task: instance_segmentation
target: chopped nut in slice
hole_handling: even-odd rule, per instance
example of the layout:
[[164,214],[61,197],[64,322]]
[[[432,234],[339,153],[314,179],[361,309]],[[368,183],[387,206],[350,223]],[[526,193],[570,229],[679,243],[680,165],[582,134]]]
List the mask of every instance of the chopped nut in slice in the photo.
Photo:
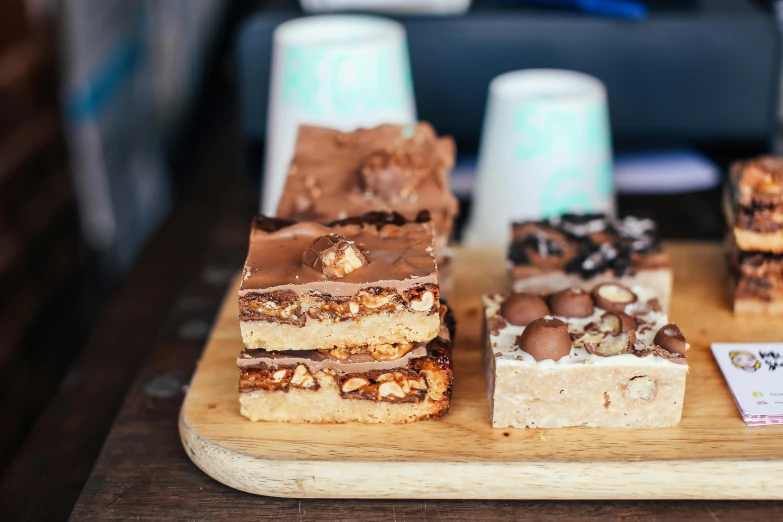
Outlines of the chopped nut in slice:
[[389,380],[394,379],[395,376],[391,373],[384,373],[386,374],[382,374],[375,378],[375,381],[380,382],[384,382]]
[[607,311],[616,312],[624,312],[626,306],[637,301],[638,298],[636,294],[628,288],[617,283],[604,283],[595,287],[592,292],[593,298],[597,306]]
[[284,369],[280,369],[273,374],[273,381],[276,382],[281,382],[286,375],[288,370]]
[[434,304],[434,296],[432,292],[427,291],[422,295],[420,299],[411,301],[410,305],[413,310],[420,312],[426,312],[432,309]]
[[408,382],[411,388],[419,390],[425,390],[427,389],[427,385],[425,379],[421,378],[417,379],[409,379]]
[[298,386],[299,385],[303,384],[306,378],[310,376],[309,372],[306,366],[301,364],[297,366],[291,379],[291,384]]
[[303,254],[302,261],[303,265],[311,268],[331,278],[341,278],[367,264],[366,258],[356,246],[353,241],[349,240],[343,236],[335,234],[328,234],[315,239],[307,248]]
[[336,348],[329,351],[330,355],[336,359],[343,361],[343,360],[347,360],[350,356],[350,351],[344,348]]
[[342,393],[349,393],[355,391],[368,384],[368,381],[365,379],[357,377],[353,377],[346,380],[342,387]]
[[376,351],[371,352],[372,358],[379,361],[394,361],[404,356],[416,346],[411,341],[406,343],[400,343],[390,347],[392,349],[384,352]]
[[401,398],[405,397],[405,393],[401,386],[395,382],[389,381],[387,382],[383,382],[379,387],[378,391],[380,397],[385,397],[392,396],[396,397]]

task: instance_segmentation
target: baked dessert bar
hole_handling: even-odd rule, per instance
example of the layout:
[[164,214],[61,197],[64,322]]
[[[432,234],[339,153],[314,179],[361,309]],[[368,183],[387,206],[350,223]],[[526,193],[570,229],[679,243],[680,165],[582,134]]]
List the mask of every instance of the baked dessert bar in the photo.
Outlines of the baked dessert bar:
[[783,253],[783,157],[764,156],[759,158],[733,163],[728,188],[727,215],[734,234],[734,239],[740,250]]
[[731,252],[731,260],[730,264],[733,277],[733,295],[734,313],[739,314],[783,315],[783,254],[779,254],[764,252],[745,252],[733,246]]
[[547,220],[515,223],[512,228],[512,239],[508,253],[508,262],[515,292],[544,293],[572,287],[588,289],[602,282],[616,281],[626,286],[640,286],[648,288],[656,295],[663,310],[668,312],[671,294],[672,274],[671,264],[667,254],[663,251],[655,222],[649,219],[630,216],[620,219],[613,219],[601,214],[577,215],[570,214]]
[[545,296],[529,294],[485,295],[485,368],[493,428],[552,428],[572,426],[605,427],[653,427],[674,426],[680,422],[688,367],[685,353],[688,346],[678,327],[669,321],[649,290],[639,287],[628,288],[617,283],[604,283],[593,288],[590,292],[579,289],[567,289]]
[[379,423],[404,423],[444,416],[450,408],[452,384],[451,340],[454,332],[452,312],[441,306],[442,325],[436,338],[427,343],[418,343],[414,349],[397,359],[376,358],[367,353],[354,354],[345,359],[336,358],[326,351],[298,351],[270,352],[246,349],[238,357],[241,414],[253,421],[258,420],[302,423],[342,423],[346,422]]
[[266,350],[281,350],[293,346],[300,350],[343,349],[353,352],[399,353],[411,343],[429,341],[437,335],[440,328],[439,313],[439,286],[432,225],[428,213],[424,211],[411,221],[396,213],[373,212],[323,225],[312,222],[297,222],[260,216],[254,220],[250,236],[250,244],[239,292],[240,327],[245,347]]
[[451,137],[438,137],[430,124],[424,122],[413,125],[387,125],[345,133],[332,129],[305,125],[300,127],[295,150],[283,194],[277,210],[278,218],[327,222],[373,211],[396,211],[408,219],[414,219],[421,210],[428,210],[432,217],[438,250],[443,254],[452,234],[453,221],[458,211],[458,202],[449,189],[450,174],[455,161],[455,145]]

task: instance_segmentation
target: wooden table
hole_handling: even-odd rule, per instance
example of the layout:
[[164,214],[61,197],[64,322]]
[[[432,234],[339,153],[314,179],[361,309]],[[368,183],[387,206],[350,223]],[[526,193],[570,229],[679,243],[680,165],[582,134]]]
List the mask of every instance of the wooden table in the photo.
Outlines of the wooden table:
[[177,419],[183,395],[226,287],[244,258],[249,220],[255,205],[255,195],[240,185],[224,157],[231,157],[231,137],[223,139],[177,211],[144,254],[133,273],[103,313],[91,339],[57,395],[29,435],[24,447],[0,481],[0,520],[37,520],[64,519],[72,511],[73,519],[267,519],[453,520],[474,519],[568,520],[573,519],[770,520],[783,518],[782,504],[769,502],[663,501],[592,501],[341,501],[282,499],[252,496],[221,485],[197,469],[184,453],[177,431]]

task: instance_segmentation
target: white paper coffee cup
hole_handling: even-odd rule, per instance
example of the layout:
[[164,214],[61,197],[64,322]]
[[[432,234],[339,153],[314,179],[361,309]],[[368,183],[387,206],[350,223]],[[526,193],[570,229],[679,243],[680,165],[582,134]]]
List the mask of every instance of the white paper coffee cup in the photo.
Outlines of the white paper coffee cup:
[[368,15],[325,15],[299,18],[282,24],[275,29],[267,130],[267,146],[262,198],[262,211],[268,215],[275,212],[283,187],[294,148],[299,125],[306,124],[325,126],[345,131],[388,123],[406,124],[416,121],[416,116],[405,28],[394,20]]
[[504,245],[508,242],[511,221],[547,218],[569,212],[603,212],[612,215],[615,209],[611,156],[611,142],[605,88],[599,80],[583,73],[563,70],[535,69],[505,73],[491,81],[479,152],[478,173],[473,206],[465,239],[469,244]]

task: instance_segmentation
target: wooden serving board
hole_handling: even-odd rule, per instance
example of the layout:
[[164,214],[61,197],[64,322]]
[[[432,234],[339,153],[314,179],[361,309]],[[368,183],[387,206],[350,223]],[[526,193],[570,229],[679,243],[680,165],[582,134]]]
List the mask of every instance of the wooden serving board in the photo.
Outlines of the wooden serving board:
[[675,266],[675,287],[671,317],[682,328],[692,346],[689,355],[690,369],[681,426],[663,429],[494,429],[490,426],[481,357],[481,293],[506,289],[503,252],[457,249],[455,259],[457,293],[451,301],[458,320],[455,354],[455,382],[451,412],[440,421],[427,421],[406,425],[296,425],[248,421],[239,415],[236,358],[242,347],[237,318],[236,285],[230,288],[183,405],[180,418],[180,434],[188,455],[204,472],[228,486],[251,493],[282,497],[459,499],[783,499],[783,426],[746,427],[710,351],[711,341],[783,341],[783,322],[758,318],[740,319],[731,315],[723,253],[717,244],[669,243],[667,247]]

